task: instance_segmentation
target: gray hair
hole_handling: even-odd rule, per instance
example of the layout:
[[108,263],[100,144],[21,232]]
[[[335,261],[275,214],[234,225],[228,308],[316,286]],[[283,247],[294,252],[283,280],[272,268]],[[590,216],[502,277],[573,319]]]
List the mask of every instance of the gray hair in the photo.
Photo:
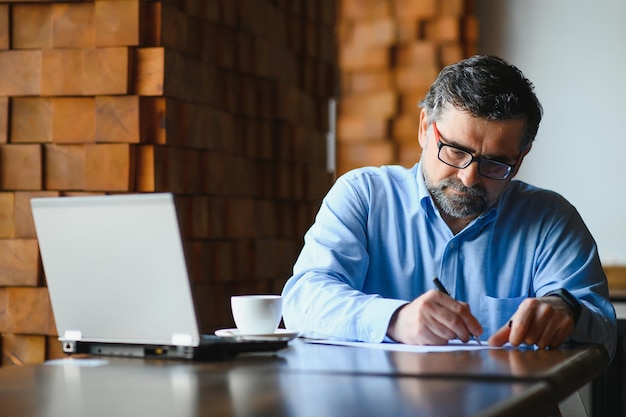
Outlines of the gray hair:
[[425,111],[430,121],[437,121],[443,108],[449,104],[476,117],[489,120],[503,120],[524,119],[526,123],[525,133],[520,144],[520,152],[530,147],[536,136],[543,113],[543,109],[533,90],[534,86],[522,73],[518,68],[495,56],[477,55],[448,66],[441,71],[425,97],[419,104]]

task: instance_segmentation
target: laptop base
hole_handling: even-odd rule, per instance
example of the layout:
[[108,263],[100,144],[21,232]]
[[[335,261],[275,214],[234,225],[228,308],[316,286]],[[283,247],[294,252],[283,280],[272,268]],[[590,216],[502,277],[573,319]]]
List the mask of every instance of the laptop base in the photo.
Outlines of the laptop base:
[[289,341],[283,340],[270,341],[266,340],[255,340],[241,341],[223,337],[202,335],[203,343],[199,346],[150,345],[71,341],[62,341],[63,352],[70,354],[88,354],[94,356],[103,356],[154,359],[178,359],[204,361],[211,361],[232,359],[240,353],[261,352],[273,352],[287,347]]

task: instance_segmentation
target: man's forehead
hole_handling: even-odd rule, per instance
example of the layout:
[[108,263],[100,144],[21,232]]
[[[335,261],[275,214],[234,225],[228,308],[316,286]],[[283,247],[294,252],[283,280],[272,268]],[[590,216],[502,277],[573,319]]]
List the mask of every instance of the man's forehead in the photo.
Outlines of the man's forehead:
[[483,153],[487,155],[500,157],[517,155],[525,133],[526,121],[522,119],[492,120],[477,117],[463,111],[453,110],[447,110],[437,122],[437,127],[442,138],[447,143],[458,146],[471,152]]

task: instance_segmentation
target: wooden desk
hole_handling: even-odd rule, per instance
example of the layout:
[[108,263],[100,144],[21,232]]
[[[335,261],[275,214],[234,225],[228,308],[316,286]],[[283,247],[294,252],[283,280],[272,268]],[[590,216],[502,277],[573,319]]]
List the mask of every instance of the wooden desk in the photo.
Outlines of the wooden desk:
[[589,382],[600,375],[606,369],[609,359],[606,350],[601,346],[577,347],[565,347],[555,350],[486,349],[482,350],[419,354],[404,352],[382,351],[382,350],[300,343],[296,349],[290,349],[280,352],[280,356],[286,359],[290,370],[314,372],[331,372],[354,373],[365,375],[392,375],[406,377],[467,379],[476,379],[492,381],[510,380],[517,381],[539,380],[547,382],[552,385],[554,394],[559,402],[581,387],[581,380]]
[[607,361],[605,349],[593,347],[547,351],[487,350],[471,352],[424,354],[376,351],[362,348],[310,345],[295,340],[288,348],[274,355],[245,355],[228,362],[196,363],[132,359],[104,359],[102,366],[84,366],[90,363],[78,360],[66,361],[61,365],[46,365],[0,368],[0,409],[3,415],[14,417],[133,416],[288,416],[292,417],[325,416],[482,416],[548,416],[560,400],[602,372]]

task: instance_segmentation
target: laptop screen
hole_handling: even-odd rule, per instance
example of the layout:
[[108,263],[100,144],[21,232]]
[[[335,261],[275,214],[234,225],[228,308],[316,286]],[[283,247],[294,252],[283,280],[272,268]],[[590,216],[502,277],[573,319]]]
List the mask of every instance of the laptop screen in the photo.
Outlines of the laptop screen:
[[45,274],[59,339],[89,342],[154,344],[198,345],[200,338],[177,218],[173,195],[167,193],[122,195],[44,198],[31,199],[31,206]]

